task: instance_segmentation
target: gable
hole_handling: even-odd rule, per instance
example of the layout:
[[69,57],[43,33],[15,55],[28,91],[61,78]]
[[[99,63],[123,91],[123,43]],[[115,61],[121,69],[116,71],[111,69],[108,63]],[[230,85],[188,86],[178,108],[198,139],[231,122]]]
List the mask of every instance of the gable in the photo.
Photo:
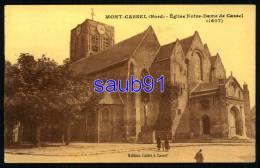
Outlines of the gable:
[[226,91],[226,96],[228,97],[232,97],[240,99],[243,99],[243,90],[237,80],[232,76],[230,76],[226,81],[225,85]]
[[190,36],[181,40],[180,41],[181,44],[185,55],[186,55],[191,46],[192,42],[194,38],[194,35],[193,35],[191,36]]
[[[210,71],[211,67],[209,55],[209,51],[207,50],[207,46],[204,45],[197,31],[195,31],[194,35],[191,36],[182,40],[181,41],[182,47],[185,54],[185,56],[189,61],[189,69],[190,69],[188,73],[189,73],[188,77],[190,82],[197,82],[201,80],[208,82],[210,81]],[[206,50],[205,48],[206,46]]]
[[217,59],[217,56],[211,56],[210,59],[211,64],[212,68],[214,67],[216,59]]
[[155,58],[154,62],[157,62],[162,61],[166,59],[169,59],[172,53],[174,47],[176,43],[177,42],[174,42],[167,44],[160,47],[160,49]]
[[181,42],[180,44],[179,40],[176,40],[176,44],[174,46],[173,51],[171,55],[170,64],[170,74],[171,80],[173,83],[177,83],[181,85],[183,86],[180,88],[185,88],[185,87],[187,84],[187,67],[185,61],[185,57],[184,53],[182,49]]
[[171,81],[173,81],[173,76],[175,76],[175,80],[179,80],[178,81],[183,80],[183,78],[186,78],[187,72],[187,70],[185,62],[185,57],[180,41],[177,39],[176,41],[165,45],[161,46],[150,69],[152,73],[156,73],[160,71],[160,74],[163,74],[166,78],[166,80]]
[[150,26],[145,33],[145,34],[142,39],[137,48],[136,48],[129,61],[129,63],[131,63],[133,62],[135,66],[134,67],[137,77],[141,74],[144,69],[148,70],[151,66],[154,61],[157,54],[160,48],[160,44],[158,40],[156,35],[151,26]]
[[211,55],[211,54],[207,45],[208,44],[204,44],[204,50],[208,57],[212,56]]
[[222,63],[220,56],[217,56],[217,58],[215,62],[215,67],[219,69],[223,69],[221,70],[225,72],[225,69],[223,64]]
[[213,74],[215,78],[224,78],[225,80],[226,76],[226,72],[223,64],[222,63],[221,59],[218,53],[216,56],[214,56],[210,57],[211,65],[211,69],[214,70],[214,74]]
[[179,64],[184,64],[186,67],[185,61],[185,57],[184,52],[182,48],[182,46],[179,40],[177,38],[176,42],[173,43],[173,49],[170,55],[171,57],[171,62],[175,62]]
[[180,39],[180,43],[181,43],[184,54],[187,55],[188,52],[191,47],[193,46],[194,42],[196,42],[196,49],[199,45],[199,49],[202,51],[204,51],[204,46],[198,32],[196,30],[195,33],[193,35],[188,37],[181,40]]

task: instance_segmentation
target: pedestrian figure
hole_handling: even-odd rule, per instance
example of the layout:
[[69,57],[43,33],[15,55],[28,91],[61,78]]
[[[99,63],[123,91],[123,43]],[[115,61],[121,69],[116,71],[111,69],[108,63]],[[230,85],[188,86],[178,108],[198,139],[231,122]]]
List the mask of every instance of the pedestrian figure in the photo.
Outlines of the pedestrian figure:
[[158,152],[160,150],[161,146],[161,141],[160,136],[157,136],[157,146]]
[[167,152],[169,151],[170,147],[169,142],[167,137],[166,136],[165,143],[165,148]]
[[163,141],[161,142],[162,150],[165,151],[165,142]]
[[195,159],[197,163],[203,163],[204,159],[202,152],[202,149],[200,149],[196,154],[194,158]]

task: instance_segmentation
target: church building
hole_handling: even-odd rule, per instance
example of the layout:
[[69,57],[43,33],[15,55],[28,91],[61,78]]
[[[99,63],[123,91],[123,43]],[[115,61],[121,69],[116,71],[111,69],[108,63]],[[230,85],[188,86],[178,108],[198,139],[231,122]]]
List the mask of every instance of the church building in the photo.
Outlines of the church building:
[[233,75],[227,75],[219,54],[212,55],[206,43],[203,43],[197,30],[189,37],[182,39],[178,39],[168,44],[161,45],[152,27],[150,26],[142,32],[115,44],[115,32],[114,27],[109,25],[92,20],[86,19],[83,23],[78,25],[71,30],[70,53],[70,58],[72,62],[70,66],[74,74],[81,76],[86,79],[101,79],[105,80],[110,79],[126,81],[132,74],[137,79],[141,79],[148,74],[152,76],[155,80],[163,74],[165,78],[165,90],[162,94],[157,86],[154,91],[148,94],[141,93],[105,93],[103,98],[99,103],[99,110],[94,113],[87,113],[85,118],[80,123],[74,123],[72,130],[72,140],[83,140],[87,142],[135,142],[152,143],[158,135],[163,139],[167,136],[172,141],[185,139],[208,138],[246,138],[246,122],[245,117],[250,111],[249,91],[246,82],[242,87]]

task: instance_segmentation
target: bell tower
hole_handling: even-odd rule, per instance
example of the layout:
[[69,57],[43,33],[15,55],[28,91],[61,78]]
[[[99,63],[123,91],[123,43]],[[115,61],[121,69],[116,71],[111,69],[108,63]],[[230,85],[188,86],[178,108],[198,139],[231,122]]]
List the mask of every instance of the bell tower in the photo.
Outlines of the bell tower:
[[103,23],[99,22],[93,20],[94,14],[93,9],[92,12],[92,20],[88,19],[86,19],[83,23],[79,24],[74,28],[71,30],[70,45],[70,58],[72,62],[74,62],[82,58],[93,56],[97,53],[106,49],[114,45],[114,27]]

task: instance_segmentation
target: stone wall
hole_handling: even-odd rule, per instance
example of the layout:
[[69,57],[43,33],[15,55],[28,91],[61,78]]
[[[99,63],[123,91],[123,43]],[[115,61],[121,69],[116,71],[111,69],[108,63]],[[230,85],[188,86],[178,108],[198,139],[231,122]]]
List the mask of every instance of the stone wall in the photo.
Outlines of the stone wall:
[[193,132],[194,136],[200,136],[205,134],[205,132],[203,132],[203,125],[202,120],[205,115],[209,118],[209,135],[213,136],[214,137],[222,137],[223,135],[224,124],[225,124],[222,120],[222,116],[224,115],[219,107],[221,102],[220,103],[218,96],[220,95],[214,94],[216,95],[212,95],[194,98],[191,99],[191,110],[190,115],[191,113],[190,120],[190,124],[191,132]]
[[104,105],[102,109],[99,110],[99,120],[100,118],[99,125],[99,142],[121,142],[125,141],[125,134],[124,125],[123,114],[124,116],[123,110],[123,106],[119,105]]
[[[134,51],[133,55],[130,59],[128,65],[128,77],[131,73],[131,67],[133,67],[133,74],[136,80],[137,79],[141,79],[141,76],[144,70],[149,72],[149,70],[160,47],[160,45],[154,32],[152,28],[150,26],[144,35],[143,39],[137,49]],[[129,119],[133,118],[134,115],[135,117],[135,130],[136,128],[135,135],[135,136],[137,140],[140,135],[142,126],[144,126],[144,119],[145,121],[144,112],[144,105],[141,99],[141,94],[139,93],[132,93],[129,95],[133,94],[131,95],[133,96],[128,96],[127,113],[127,120],[129,123],[128,125],[130,129],[133,127]],[[148,122],[150,119],[149,105],[148,104],[147,117]],[[149,126],[149,121],[148,124]]]
[[211,71],[212,79],[211,78],[212,82],[218,82],[220,78],[221,79],[226,79],[226,74],[225,69],[218,54],[217,54],[216,58],[217,57],[214,65],[212,65],[212,73]]
[[[206,52],[203,44],[197,32],[196,32],[193,40],[189,50],[186,55],[186,57],[189,61],[188,73],[189,79],[189,83],[193,83],[202,80],[206,82],[209,82],[210,70],[211,65],[207,51]],[[200,79],[196,79],[197,74],[199,74],[202,73],[201,76],[203,77]],[[201,61],[200,63],[198,61],[197,57],[199,57]],[[196,68],[196,66],[200,66],[202,68]]]
[[[171,57],[171,66],[170,64],[171,70],[171,84],[176,87],[178,88],[176,93],[172,93],[177,95],[176,99],[177,105],[175,109],[171,109],[172,123],[172,127],[171,131],[172,137],[175,137],[177,131],[179,135],[182,134],[186,134],[187,130],[186,129],[189,123],[183,123],[180,126],[181,120],[183,121],[187,120],[188,114],[188,96],[189,92],[188,81],[188,77],[187,66],[185,60],[185,56],[182,50],[182,48],[179,42],[178,40],[173,51],[173,55]],[[187,113],[184,115],[182,114]]]

